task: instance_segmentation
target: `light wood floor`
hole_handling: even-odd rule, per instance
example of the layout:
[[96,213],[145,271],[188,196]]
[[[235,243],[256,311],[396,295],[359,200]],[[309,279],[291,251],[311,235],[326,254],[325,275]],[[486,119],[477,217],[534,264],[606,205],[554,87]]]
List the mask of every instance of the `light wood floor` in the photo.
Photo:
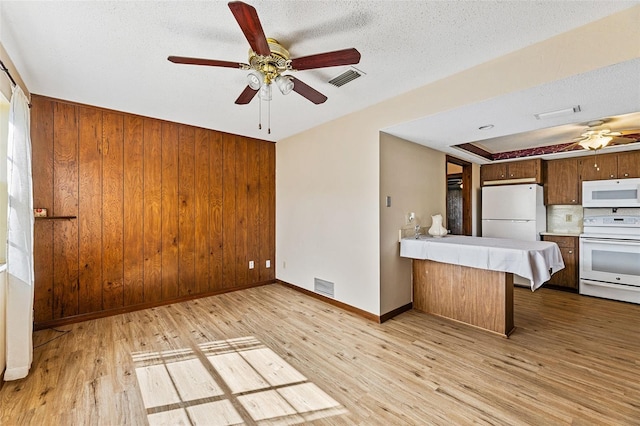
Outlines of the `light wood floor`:
[[413,311],[405,312],[381,326],[280,285],[276,284],[62,327],[66,334],[51,330],[35,332],[33,372],[23,381],[7,382],[0,392],[0,425],[105,425],[163,423],[231,424],[237,420],[250,424],[345,424],[376,425],[421,424],[554,424],[640,424],[640,306],[592,298],[558,291],[515,289],[515,331],[509,340],[477,329]]

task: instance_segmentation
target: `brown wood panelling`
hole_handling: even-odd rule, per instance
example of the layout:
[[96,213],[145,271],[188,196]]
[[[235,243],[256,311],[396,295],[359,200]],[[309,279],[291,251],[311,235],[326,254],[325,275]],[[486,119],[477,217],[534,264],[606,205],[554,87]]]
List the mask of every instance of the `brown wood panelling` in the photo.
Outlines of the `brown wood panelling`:
[[102,310],[102,215],[103,211],[102,200],[103,183],[102,174],[102,112],[96,109],[79,107],[79,211],[86,212],[78,218],[79,234],[79,313],[84,313]]
[[143,134],[143,117],[126,115],[124,119],[124,191],[123,214],[124,264],[124,272],[123,293],[125,306],[137,304],[144,302],[143,272],[144,260],[144,237],[143,233],[144,227],[143,171],[144,157]]
[[162,290],[162,301],[178,297],[178,205],[179,201],[178,194],[178,125],[163,122],[162,129]]
[[161,213],[162,201],[162,125],[158,120],[144,119],[143,129],[144,147],[144,188],[143,192],[144,214],[144,249],[143,293],[146,302],[157,302],[162,300],[161,286],[162,282],[162,217]]
[[222,288],[232,288],[236,282],[236,219],[236,158],[235,154],[236,148],[235,137],[231,135],[224,135],[223,142],[223,173],[222,192],[223,196],[222,213],[223,232],[222,237],[223,250],[222,257]]
[[210,183],[209,217],[210,219],[210,259],[209,263],[210,267],[210,277],[209,290],[218,290],[224,288],[223,283],[223,139],[223,135],[217,132],[211,132],[209,137],[210,149],[209,173]]
[[236,150],[235,154],[236,174],[236,258],[236,274],[235,285],[243,285],[247,283],[248,277],[248,260],[247,200],[247,190],[248,185],[247,174],[248,170],[247,157],[247,142],[246,138],[236,137]]
[[194,224],[195,214],[195,175],[194,171],[195,161],[195,132],[193,127],[180,125],[179,130],[179,160],[178,164],[179,208],[179,241],[178,245],[179,253],[179,296],[187,295],[196,293],[195,284],[195,228]]
[[195,129],[195,186],[195,203],[194,207],[195,221],[195,284],[194,288],[196,293],[201,293],[209,290],[210,274],[210,258],[209,254],[210,232],[210,215],[208,214],[210,181],[209,170],[210,155],[209,151],[210,145],[209,138],[210,132],[204,129]]
[[[260,162],[261,166],[260,183],[260,214],[259,218],[260,230],[260,257],[262,260],[260,267],[260,279],[264,281],[275,279],[275,227],[271,225],[275,223],[275,144],[271,143],[262,143],[260,146]],[[270,260],[270,267],[266,268],[266,260]]]
[[123,283],[124,272],[123,259],[123,138],[124,115],[115,113],[103,113],[103,234],[103,309],[111,309],[123,306],[124,302]]
[[[168,303],[172,301],[273,282],[275,267],[275,148],[273,143],[33,95],[32,132],[35,206],[47,208],[50,215],[73,217],[65,220],[38,220],[35,229],[35,262],[36,278],[34,311],[36,327],[48,326]],[[249,269],[249,260],[254,261],[254,269]],[[273,262],[270,268],[265,267],[266,260]]]
[[[53,185],[53,215],[62,216],[78,216],[78,123],[76,106],[57,103],[54,107]],[[53,303],[54,319],[78,314],[78,253],[77,246],[78,232],[76,220],[54,221],[53,230],[53,277]]]
[[[34,208],[52,208],[53,204],[53,143],[54,139],[53,128],[53,102],[36,96],[32,101],[31,121],[32,141],[32,160]],[[53,319],[53,221],[36,221],[35,227],[34,252],[34,269],[36,284],[34,288],[34,322],[41,322]],[[48,212],[49,216],[54,212]]]

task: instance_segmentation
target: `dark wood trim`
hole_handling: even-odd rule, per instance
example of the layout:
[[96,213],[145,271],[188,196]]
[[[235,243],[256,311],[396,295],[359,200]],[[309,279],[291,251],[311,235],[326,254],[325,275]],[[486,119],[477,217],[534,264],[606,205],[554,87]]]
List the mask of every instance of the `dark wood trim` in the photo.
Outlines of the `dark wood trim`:
[[192,294],[158,302],[150,302],[113,309],[94,312],[67,317],[55,320],[46,321],[34,324],[34,331],[86,321],[140,310],[144,309],[172,304],[216,295],[265,285],[274,284],[275,280],[260,282],[231,288],[211,291],[199,294]]
[[380,316],[380,323],[382,323],[402,313],[410,310],[413,309],[413,302],[411,302],[407,304],[399,307]]
[[319,294],[281,280],[277,279],[276,278],[276,282],[304,294],[322,301],[339,308],[365,318],[372,321],[377,323],[381,323],[381,317],[371,313],[336,300]]
[[6,366],[0,374],[0,391],[4,385],[4,377],[6,369]]

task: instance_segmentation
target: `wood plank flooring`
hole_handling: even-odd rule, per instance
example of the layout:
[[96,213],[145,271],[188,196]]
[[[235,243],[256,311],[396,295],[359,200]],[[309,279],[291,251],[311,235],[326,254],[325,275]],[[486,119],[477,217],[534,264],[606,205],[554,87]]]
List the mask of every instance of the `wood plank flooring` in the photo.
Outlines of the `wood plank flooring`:
[[24,380],[5,383],[0,392],[0,424],[4,425],[235,424],[397,425],[452,424],[544,425],[581,424],[636,425],[640,423],[640,306],[545,289],[534,292],[515,288],[515,332],[507,339],[471,327],[412,310],[382,324],[376,324],[278,284],[274,284],[61,327],[66,333],[45,329],[34,334],[34,360],[31,374]]

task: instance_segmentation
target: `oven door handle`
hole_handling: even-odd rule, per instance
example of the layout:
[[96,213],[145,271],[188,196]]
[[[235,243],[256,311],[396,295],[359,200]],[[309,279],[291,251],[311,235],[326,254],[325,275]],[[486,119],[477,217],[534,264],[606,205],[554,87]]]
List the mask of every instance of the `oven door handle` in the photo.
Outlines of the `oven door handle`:
[[640,287],[630,285],[618,284],[612,284],[584,279],[581,279],[581,281],[589,285],[610,288],[620,290],[625,290],[629,291],[640,292]]
[[600,243],[616,245],[631,245],[640,244],[640,240],[633,240],[611,239],[604,239],[596,238],[582,237],[582,241],[586,243]]

